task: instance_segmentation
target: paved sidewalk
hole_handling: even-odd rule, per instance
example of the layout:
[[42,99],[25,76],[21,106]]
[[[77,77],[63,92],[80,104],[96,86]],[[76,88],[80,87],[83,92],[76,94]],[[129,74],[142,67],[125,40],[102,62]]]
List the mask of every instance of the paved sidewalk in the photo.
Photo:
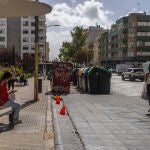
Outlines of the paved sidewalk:
[[14,129],[10,130],[5,129],[6,126],[7,128],[8,120],[8,116],[6,115],[2,117],[0,117],[0,127],[1,131],[0,136],[0,150],[53,150],[54,148],[54,140],[53,133],[51,107],[50,101],[48,101],[48,95],[44,94],[48,92],[48,88],[49,84],[48,80],[43,80],[43,91],[39,96],[40,100],[36,103],[33,99],[34,95],[34,83],[33,78],[29,80],[29,86],[24,86],[16,87],[14,88],[18,90],[17,94],[18,100],[21,103],[22,107],[20,114],[20,119],[24,122],[21,124],[19,124],[14,127]]
[[77,131],[79,135],[82,140],[85,150],[150,150],[150,114],[147,113],[148,103],[139,97],[131,97],[120,95],[101,95],[77,94],[73,91],[74,94],[70,94],[62,97],[65,104],[68,112]]

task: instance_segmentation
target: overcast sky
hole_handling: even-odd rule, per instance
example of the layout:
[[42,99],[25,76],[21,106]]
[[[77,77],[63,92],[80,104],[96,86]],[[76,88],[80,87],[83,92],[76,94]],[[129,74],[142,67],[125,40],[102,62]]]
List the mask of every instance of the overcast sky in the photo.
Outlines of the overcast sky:
[[51,60],[58,57],[59,52],[59,48],[60,48],[63,41],[69,41],[71,40],[70,31],[76,26],[81,26],[85,27],[92,26],[100,25],[105,28],[110,28],[110,25],[122,16],[124,16],[131,12],[146,11],[147,14],[150,14],[150,0],[40,0],[52,6],[52,12],[47,15],[46,16],[47,21],[47,25],[53,25],[57,24],[61,26],[55,27],[57,26],[52,26],[47,29],[47,41],[49,42],[50,48],[50,58]]

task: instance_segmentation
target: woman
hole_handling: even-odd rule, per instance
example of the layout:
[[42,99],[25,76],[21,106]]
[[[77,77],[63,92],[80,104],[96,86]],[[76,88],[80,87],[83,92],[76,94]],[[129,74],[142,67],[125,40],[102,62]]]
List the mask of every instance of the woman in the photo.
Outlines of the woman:
[[148,73],[145,74],[145,81],[147,84],[147,95],[149,99],[149,108],[148,112],[150,112],[150,64],[148,67]]
[[8,95],[17,91],[11,90],[10,92],[8,89],[8,81],[12,78],[12,74],[10,72],[6,71],[3,75],[0,81],[0,106],[4,105],[7,106],[12,107],[12,113],[10,114],[13,118],[12,117],[12,121],[11,123],[15,125],[15,124],[22,123],[22,122],[23,121],[19,120],[20,104],[18,104],[18,103],[14,101],[9,99],[8,97],[10,96]]

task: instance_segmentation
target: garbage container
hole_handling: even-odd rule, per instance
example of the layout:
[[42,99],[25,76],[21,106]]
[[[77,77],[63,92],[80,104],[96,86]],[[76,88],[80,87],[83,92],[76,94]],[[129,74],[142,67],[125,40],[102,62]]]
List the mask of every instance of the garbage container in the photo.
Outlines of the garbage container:
[[83,87],[83,74],[84,68],[79,68],[78,73],[78,77],[79,81],[78,79],[79,82],[78,86],[82,91]]
[[40,76],[38,79],[38,92],[41,93],[42,93],[42,78]]
[[99,67],[92,67],[88,72],[88,92],[91,94],[110,94],[110,86],[111,72],[103,68]]
[[84,69],[83,76],[83,90],[86,92],[88,92],[88,72],[90,68],[91,67],[88,67]]
[[77,85],[77,68],[74,68],[72,72],[72,77],[73,85]]

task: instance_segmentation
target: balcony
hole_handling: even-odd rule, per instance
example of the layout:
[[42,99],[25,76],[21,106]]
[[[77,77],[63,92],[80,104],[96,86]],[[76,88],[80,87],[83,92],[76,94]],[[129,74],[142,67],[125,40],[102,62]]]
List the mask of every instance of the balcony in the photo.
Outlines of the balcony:
[[150,36],[137,36],[136,39],[138,41],[149,42],[150,40]]
[[150,32],[150,26],[137,26],[137,32]]

